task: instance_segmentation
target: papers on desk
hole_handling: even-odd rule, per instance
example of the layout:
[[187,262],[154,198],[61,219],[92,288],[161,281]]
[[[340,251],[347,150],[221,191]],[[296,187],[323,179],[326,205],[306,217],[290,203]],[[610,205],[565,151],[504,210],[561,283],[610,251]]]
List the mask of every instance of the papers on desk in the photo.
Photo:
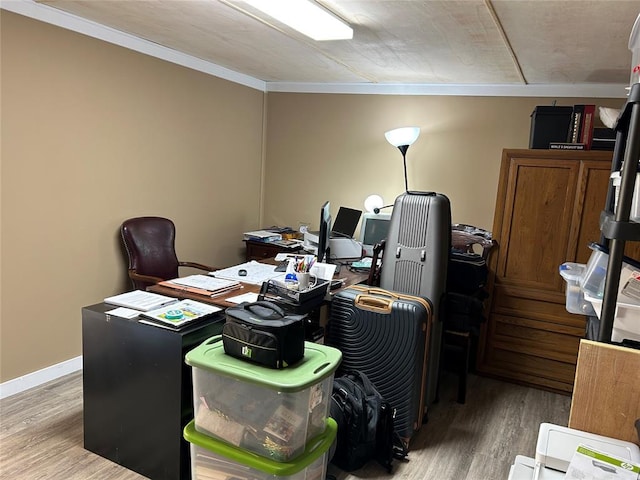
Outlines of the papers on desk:
[[282,236],[280,233],[263,230],[256,231],[244,232],[244,240],[255,240],[265,242],[279,241],[282,240]]
[[242,287],[241,283],[237,281],[217,278],[207,275],[190,275],[192,276],[182,277],[158,283],[163,286],[206,296],[216,296],[224,294]]
[[106,315],[111,315],[119,317],[128,319],[132,319],[138,317],[141,313],[141,311],[128,308],[124,307],[119,307],[105,312]]
[[[252,259],[252,261],[208,273],[211,276],[221,279],[233,280],[236,281],[251,284],[260,285],[264,282],[281,274],[280,272],[275,272],[276,265],[260,263]],[[239,273],[241,270],[246,271],[246,275],[241,276]]]
[[172,328],[178,328],[187,324],[204,318],[214,313],[221,311],[220,307],[202,303],[192,300],[186,299],[164,307],[142,313],[141,316],[150,321],[155,322],[163,326],[168,326]]
[[141,311],[147,311],[159,308],[163,306],[177,302],[176,298],[166,296],[140,290],[133,290],[135,291],[128,292],[114,296],[105,298],[103,302],[119,306],[129,308]]
[[246,302],[251,303],[257,302],[259,297],[258,293],[249,292],[243,294],[231,297],[226,298],[225,300],[230,303],[239,304]]
[[338,265],[323,263],[319,262],[314,264],[310,269],[310,273],[320,279],[329,281],[333,279],[337,266]]

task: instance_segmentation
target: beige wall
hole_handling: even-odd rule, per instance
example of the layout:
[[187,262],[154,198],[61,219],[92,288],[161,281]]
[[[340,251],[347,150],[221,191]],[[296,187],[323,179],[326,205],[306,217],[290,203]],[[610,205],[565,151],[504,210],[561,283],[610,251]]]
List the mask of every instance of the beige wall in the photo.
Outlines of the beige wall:
[[[530,116],[536,105],[550,105],[553,99],[545,98],[418,96],[397,96],[269,93],[268,97],[267,162],[265,185],[265,223],[298,225],[302,221],[317,227],[320,207],[325,200],[330,200],[334,217],[340,205],[364,209],[363,201],[370,193],[379,193],[389,205],[405,188],[401,153],[385,141],[384,132],[398,126],[415,125],[421,127],[420,137],[407,153],[409,189],[445,193],[451,201],[453,223],[471,224],[491,230],[492,226],[502,148],[527,148],[529,143]],[[561,98],[557,104],[591,103],[619,108],[625,103],[620,99]]]
[[263,93],[33,20],[0,10],[2,84],[1,89],[1,237],[1,382],[81,355],[81,308],[128,288],[118,234],[122,220],[139,215],[160,215],[172,218],[177,226],[177,250],[180,258],[223,266],[236,263],[243,258],[242,232],[258,226],[261,195]]
[[[401,154],[384,139],[385,130],[408,124],[421,126],[423,133],[407,154],[410,189],[435,190],[450,196],[454,221],[491,229],[501,149],[527,147],[531,112],[535,105],[551,103],[549,98],[428,97],[269,93],[266,105],[266,128],[263,124],[263,93],[0,10],[1,69],[1,176],[0,383],[81,355],[81,307],[128,288],[117,229],[124,218],[140,215],[161,215],[173,218],[178,227],[177,248],[180,258],[226,266],[243,260],[242,231],[270,224],[297,226],[301,221],[317,226],[320,204],[330,199],[335,214],[339,205],[361,208],[366,195],[379,192],[389,204],[404,188]],[[559,99],[559,104],[588,103],[620,107],[623,100]],[[264,200],[261,205],[261,158],[265,158]],[[268,132],[264,152],[262,130]]]

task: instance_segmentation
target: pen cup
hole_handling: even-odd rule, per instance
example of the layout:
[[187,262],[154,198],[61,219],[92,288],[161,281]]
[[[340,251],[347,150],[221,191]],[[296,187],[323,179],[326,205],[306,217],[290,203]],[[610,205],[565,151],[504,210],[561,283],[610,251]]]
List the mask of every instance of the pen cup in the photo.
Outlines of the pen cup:
[[298,282],[298,291],[302,291],[306,290],[315,286],[317,281],[317,277],[307,272],[297,272],[296,275]]

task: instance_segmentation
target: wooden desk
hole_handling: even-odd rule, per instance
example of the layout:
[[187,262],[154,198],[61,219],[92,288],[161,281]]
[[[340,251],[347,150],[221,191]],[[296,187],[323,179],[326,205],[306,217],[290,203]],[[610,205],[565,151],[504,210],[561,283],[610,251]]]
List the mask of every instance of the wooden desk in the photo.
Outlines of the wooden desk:
[[[181,299],[187,298],[225,308],[235,305],[226,299],[246,293],[260,293],[260,285],[244,284],[242,289],[234,290],[221,296],[211,297],[187,292],[155,284],[147,288],[148,291]],[[334,279],[344,279],[344,284],[343,288],[356,284],[365,282],[368,277],[368,273],[351,272],[346,266],[342,266],[340,273],[335,276]],[[325,299],[330,301],[333,294],[341,289],[337,289],[330,292]],[[263,263],[275,263],[275,259],[271,259]]]

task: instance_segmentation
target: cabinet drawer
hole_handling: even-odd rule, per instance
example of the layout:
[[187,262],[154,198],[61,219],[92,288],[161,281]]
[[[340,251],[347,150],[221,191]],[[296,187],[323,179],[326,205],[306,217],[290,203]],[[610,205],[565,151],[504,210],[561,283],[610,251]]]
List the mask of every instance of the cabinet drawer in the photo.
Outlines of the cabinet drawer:
[[548,294],[543,296],[538,292],[522,288],[503,286],[495,286],[493,293],[492,311],[498,314],[535,319],[552,324],[567,326],[580,330],[582,336],[586,325],[586,317],[582,315],[572,314],[566,311],[566,299],[564,294]]
[[255,260],[261,260],[274,257],[279,253],[294,253],[300,250],[300,248],[296,248],[292,249],[269,243],[261,242],[246,241],[246,261]]
[[494,347],[490,351],[486,362],[482,368],[482,372],[491,375],[529,385],[566,393],[572,392],[575,373],[575,364],[571,364],[524,354]]
[[491,345],[503,349],[572,364],[576,364],[579,344],[583,332],[577,329],[573,330],[567,327],[559,328],[555,325],[526,318],[497,315],[493,315],[491,319],[491,327],[493,331],[491,337]]

